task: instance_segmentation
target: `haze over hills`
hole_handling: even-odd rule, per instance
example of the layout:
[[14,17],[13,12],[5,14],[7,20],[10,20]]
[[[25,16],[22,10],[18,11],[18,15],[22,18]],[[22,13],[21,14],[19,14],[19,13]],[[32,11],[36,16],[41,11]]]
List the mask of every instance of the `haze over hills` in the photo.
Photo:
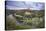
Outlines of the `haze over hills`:
[[[27,9],[32,10],[39,10],[41,9],[31,8],[8,8],[6,9],[13,10],[29,10]],[[42,8],[41,10],[43,10]]]

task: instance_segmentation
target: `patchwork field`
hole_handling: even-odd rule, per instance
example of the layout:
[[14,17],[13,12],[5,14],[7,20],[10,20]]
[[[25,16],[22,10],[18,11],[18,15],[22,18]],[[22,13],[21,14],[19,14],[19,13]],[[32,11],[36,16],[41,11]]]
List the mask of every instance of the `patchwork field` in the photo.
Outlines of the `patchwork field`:
[[44,28],[44,21],[45,23],[44,18],[44,10],[39,10],[41,11],[35,10],[6,10],[6,30],[13,30],[11,29],[15,30],[22,29],[26,29],[39,28]]

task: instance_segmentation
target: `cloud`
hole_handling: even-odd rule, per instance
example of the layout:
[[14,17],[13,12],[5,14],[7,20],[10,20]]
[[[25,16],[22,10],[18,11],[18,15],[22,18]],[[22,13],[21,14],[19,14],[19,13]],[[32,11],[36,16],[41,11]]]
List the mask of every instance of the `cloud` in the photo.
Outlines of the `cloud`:
[[7,6],[6,7],[10,9],[22,8],[32,8],[34,10],[40,10],[44,9],[44,3],[37,2],[33,2],[27,1],[28,2],[24,1],[7,1],[6,4]]

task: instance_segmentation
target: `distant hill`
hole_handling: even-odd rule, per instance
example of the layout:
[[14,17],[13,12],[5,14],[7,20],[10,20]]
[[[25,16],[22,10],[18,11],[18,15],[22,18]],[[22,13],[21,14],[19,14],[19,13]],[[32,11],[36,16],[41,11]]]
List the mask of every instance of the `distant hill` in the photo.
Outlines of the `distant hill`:
[[11,10],[7,9],[5,10],[6,14],[5,12],[6,16],[7,16],[11,14],[18,13],[16,12],[20,13],[23,12],[24,13],[26,11],[35,13],[38,12],[44,12],[44,10],[31,10],[27,9],[19,10]]

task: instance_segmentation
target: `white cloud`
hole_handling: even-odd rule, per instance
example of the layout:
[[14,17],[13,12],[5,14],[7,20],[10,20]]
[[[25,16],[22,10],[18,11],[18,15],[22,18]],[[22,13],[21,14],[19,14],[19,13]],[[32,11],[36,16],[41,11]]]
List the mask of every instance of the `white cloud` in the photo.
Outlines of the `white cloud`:
[[[21,2],[18,1],[14,2],[16,1],[12,2],[14,1],[10,2],[6,5],[7,9],[16,10],[29,8],[32,10],[41,10],[45,7],[42,6],[44,6],[43,3],[36,2],[24,1],[26,2],[20,1]],[[9,3],[10,3],[10,4],[9,5]]]
[[[18,10],[27,9],[29,8],[18,8],[10,6],[7,6],[7,9],[14,10]],[[41,9],[35,8],[30,8],[30,10],[39,10]]]

